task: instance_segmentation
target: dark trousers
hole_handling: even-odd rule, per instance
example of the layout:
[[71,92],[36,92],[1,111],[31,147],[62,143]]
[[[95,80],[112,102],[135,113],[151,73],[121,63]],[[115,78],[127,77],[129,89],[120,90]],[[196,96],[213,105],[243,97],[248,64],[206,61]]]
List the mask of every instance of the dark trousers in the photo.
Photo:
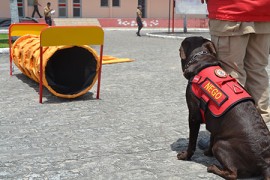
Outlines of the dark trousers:
[[136,19],[138,27],[138,32],[136,33],[140,34],[140,30],[143,28],[143,24],[141,18],[137,17]]
[[45,17],[46,24],[49,24],[47,25],[52,26],[52,21],[51,17]]
[[34,5],[34,9],[32,15],[32,19],[37,11],[37,13],[41,19],[42,17],[39,11],[38,6],[39,5]]

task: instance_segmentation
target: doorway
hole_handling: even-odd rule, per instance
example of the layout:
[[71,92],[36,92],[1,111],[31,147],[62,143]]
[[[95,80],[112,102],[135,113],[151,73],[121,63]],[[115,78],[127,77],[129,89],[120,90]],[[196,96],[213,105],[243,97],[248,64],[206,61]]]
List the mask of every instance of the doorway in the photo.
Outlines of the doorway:
[[145,18],[146,16],[146,0],[138,0],[138,5],[141,5],[142,7],[142,17]]

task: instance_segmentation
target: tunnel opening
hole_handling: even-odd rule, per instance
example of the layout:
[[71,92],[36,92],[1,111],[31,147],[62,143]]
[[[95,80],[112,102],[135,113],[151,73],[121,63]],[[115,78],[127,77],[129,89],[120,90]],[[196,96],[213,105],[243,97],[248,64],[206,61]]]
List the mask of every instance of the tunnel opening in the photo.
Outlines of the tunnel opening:
[[68,48],[57,50],[49,59],[45,68],[45,75],[49,86],[56,92],[61,94],[68,95],[76,94],[82,91],[88,87],[94,82],[97,71],[97,60],[95,56],[88,50],[82,47],[73,46]]

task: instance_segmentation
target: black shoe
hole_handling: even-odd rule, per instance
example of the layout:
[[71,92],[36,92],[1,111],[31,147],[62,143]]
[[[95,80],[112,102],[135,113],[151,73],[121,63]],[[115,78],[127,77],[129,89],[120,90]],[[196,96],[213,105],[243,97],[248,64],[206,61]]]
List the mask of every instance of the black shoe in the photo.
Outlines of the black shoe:
[[137,36],[142,36],[137,32],[136,32]]
[[210,144],[210,137],[209,136],[207,137],[203,137],[198,141],[198,145],[199,149],[203,150],[207,150],[209,148]]

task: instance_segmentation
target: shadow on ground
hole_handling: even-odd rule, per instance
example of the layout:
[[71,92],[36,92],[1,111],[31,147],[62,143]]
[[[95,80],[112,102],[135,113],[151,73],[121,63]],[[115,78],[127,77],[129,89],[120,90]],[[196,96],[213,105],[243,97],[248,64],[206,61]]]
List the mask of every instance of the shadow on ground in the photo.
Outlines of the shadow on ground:
[[[217,160],[216,159],[212,157],[208,157],[203,154],[203,150],[200,150],[197,145],[197,147],[196,150],[193,156],[192,155],[191,161],[193,161],[197,163],[201,164],[207,167],[208,166],[212,164],[219,164]],[[180,138],[175,142],[173,142],[170,146],[172,151],[176,151],[178,153],[187,150],[188,144],[189,139],[187,138]],[[197,143],[201,138],[205,138],[210,134],[206,131],[200,131],[199,133]]]
[[[43,103],[47,103],[51,104],[58,103],[64,103],[78,101],[95,100],[97,99],[92,96],[95,95],[91,92],[88,92],[85,94],[79,97],[72,99],[61,98],[54,95],[50,92],[43,86],[43,98],[46,98],[46,100],[43,99]],[[37,96],[39,96],[39,83],[38,83],[33,80],[29,78],[25,75],[21,73],[17,74],[14,74],[17,78],[27,85],[32,88],[37,92]]]
[[[211,165],[214,164],[221,166],[219,162],[213,157],[209,157],[204,155],[203,151],[198,148],[198,144],[195,152],[191,159],[191,161],[201,164],[207,167]],[[171,144],[171,149],[172,151],[176,151],[178,153],[186,150],[188,146],[188,143],[189,139],[187,138],[179,138],[177,141]],[[197,142],[202,138],[206,138],[210,135],[208,131],[200,131],[198,137]],[[261,180],[264,178],[261,176],[257,177],[245,178],[240,179],[242,180]],[[207,168],[205,169],[207,172]]]

